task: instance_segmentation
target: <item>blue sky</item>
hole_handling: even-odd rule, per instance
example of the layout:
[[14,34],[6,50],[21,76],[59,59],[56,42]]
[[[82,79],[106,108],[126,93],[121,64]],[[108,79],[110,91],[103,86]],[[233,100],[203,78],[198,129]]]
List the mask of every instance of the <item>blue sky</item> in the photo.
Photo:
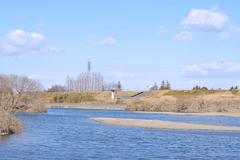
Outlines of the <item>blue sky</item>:
[[153,85],[155,81],[160,84],[162,80],[169,80],[173,89],[190,89],[195,85],[205,86],[209,88],[229,88],[236,85],[240,85],[240,25],[239,12],[240,1],[209,0],[195,1],[185,0],[153,1],[99,1],[50,1],[42,0],[37,2],[25,0],[19,1],[10,0],[1,3],[0,8],[1,12],[0,19],[2,23],[0,27],[0,73],[7,74],[22,74],[41,81],[46,89],[55,84],[64,85],[68,73],[71,77],[75,77],[81,72],[87,70],[87,62],[90,58],[92,65],[92,71],[100,71],[104,76],[106,81],[120,81],[126,90],[143,90]]

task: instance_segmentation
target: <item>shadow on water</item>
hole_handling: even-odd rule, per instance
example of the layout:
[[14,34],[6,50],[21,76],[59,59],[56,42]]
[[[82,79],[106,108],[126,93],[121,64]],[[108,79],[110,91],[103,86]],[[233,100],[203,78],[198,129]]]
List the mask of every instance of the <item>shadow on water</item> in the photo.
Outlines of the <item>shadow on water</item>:
[[8,141],[11,135],[4,135],[0,136],[0,142],[3,141]]

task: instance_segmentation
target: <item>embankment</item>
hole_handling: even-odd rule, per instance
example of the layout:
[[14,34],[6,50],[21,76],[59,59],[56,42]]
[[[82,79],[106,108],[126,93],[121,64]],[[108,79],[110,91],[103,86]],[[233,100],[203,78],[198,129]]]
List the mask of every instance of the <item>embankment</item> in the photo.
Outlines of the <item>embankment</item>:
[[105,110],[103,109],[110,110],[123,110],[125,109],[127,105],[125,104],[89,104],[73,103],[46,103],[46,106],[49,108],[67,108],[84,109],[101,109]]
[[123,99],[128,95],[133,95],[138,92],[132,91],[124,91],[118,92],[118,97],[123,97],[116,100],[111,100],[111,92],[104,92],[64,93],[39,93],[47,99],[46,103],[56,103],[56,106],[65,106],[62,108],[74,108],[71,104],[75,104],[76,108],[89,109],[110,109],[115,107],[92,107],[83,105],[83,103],[97,104],[101,105],[110,104],[123,104],[127,105],[125,110],[138,111],[164,112],[179,112],[202,113],[210,112],[229,113],[240,113],[240,92],[237,90],[233,91],[225,90],[167,90],[153,90],[155,91],[148,92],[143,97],[136,99]]

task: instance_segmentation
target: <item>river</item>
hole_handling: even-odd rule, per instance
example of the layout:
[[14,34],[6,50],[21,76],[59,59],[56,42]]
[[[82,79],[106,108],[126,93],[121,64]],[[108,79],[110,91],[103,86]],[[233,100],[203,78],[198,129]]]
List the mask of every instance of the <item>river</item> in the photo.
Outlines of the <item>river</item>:
[[19,134],[16,134],[0,137],[0,159],[78,159],[240,159],[240,132],[226,131],[202,131],[156,129],[150,129],[131,127],[104,125],[88,119],[90,117],[105,117],[122,118],[145,119],[153,119],[199,123],[219,124],[221,125],[240,126],[240,118],[226,117],[178,116],[155,114],[150,114],[134,113],[126,111],[104,110],[70,109],[56,109],[52,108],[45,114],[21,113],[17,113],[15,117],[22,117],[22,122],[32,123]]

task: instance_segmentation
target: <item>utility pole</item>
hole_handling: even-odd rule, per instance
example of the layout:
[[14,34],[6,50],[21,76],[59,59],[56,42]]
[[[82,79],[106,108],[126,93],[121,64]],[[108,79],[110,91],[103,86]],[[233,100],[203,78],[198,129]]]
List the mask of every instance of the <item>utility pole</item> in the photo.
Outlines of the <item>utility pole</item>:
[[88,65],[88,74],[90,74],[91,70],[91,65],[92,67],[91,63],[92,63],[89,58]]

